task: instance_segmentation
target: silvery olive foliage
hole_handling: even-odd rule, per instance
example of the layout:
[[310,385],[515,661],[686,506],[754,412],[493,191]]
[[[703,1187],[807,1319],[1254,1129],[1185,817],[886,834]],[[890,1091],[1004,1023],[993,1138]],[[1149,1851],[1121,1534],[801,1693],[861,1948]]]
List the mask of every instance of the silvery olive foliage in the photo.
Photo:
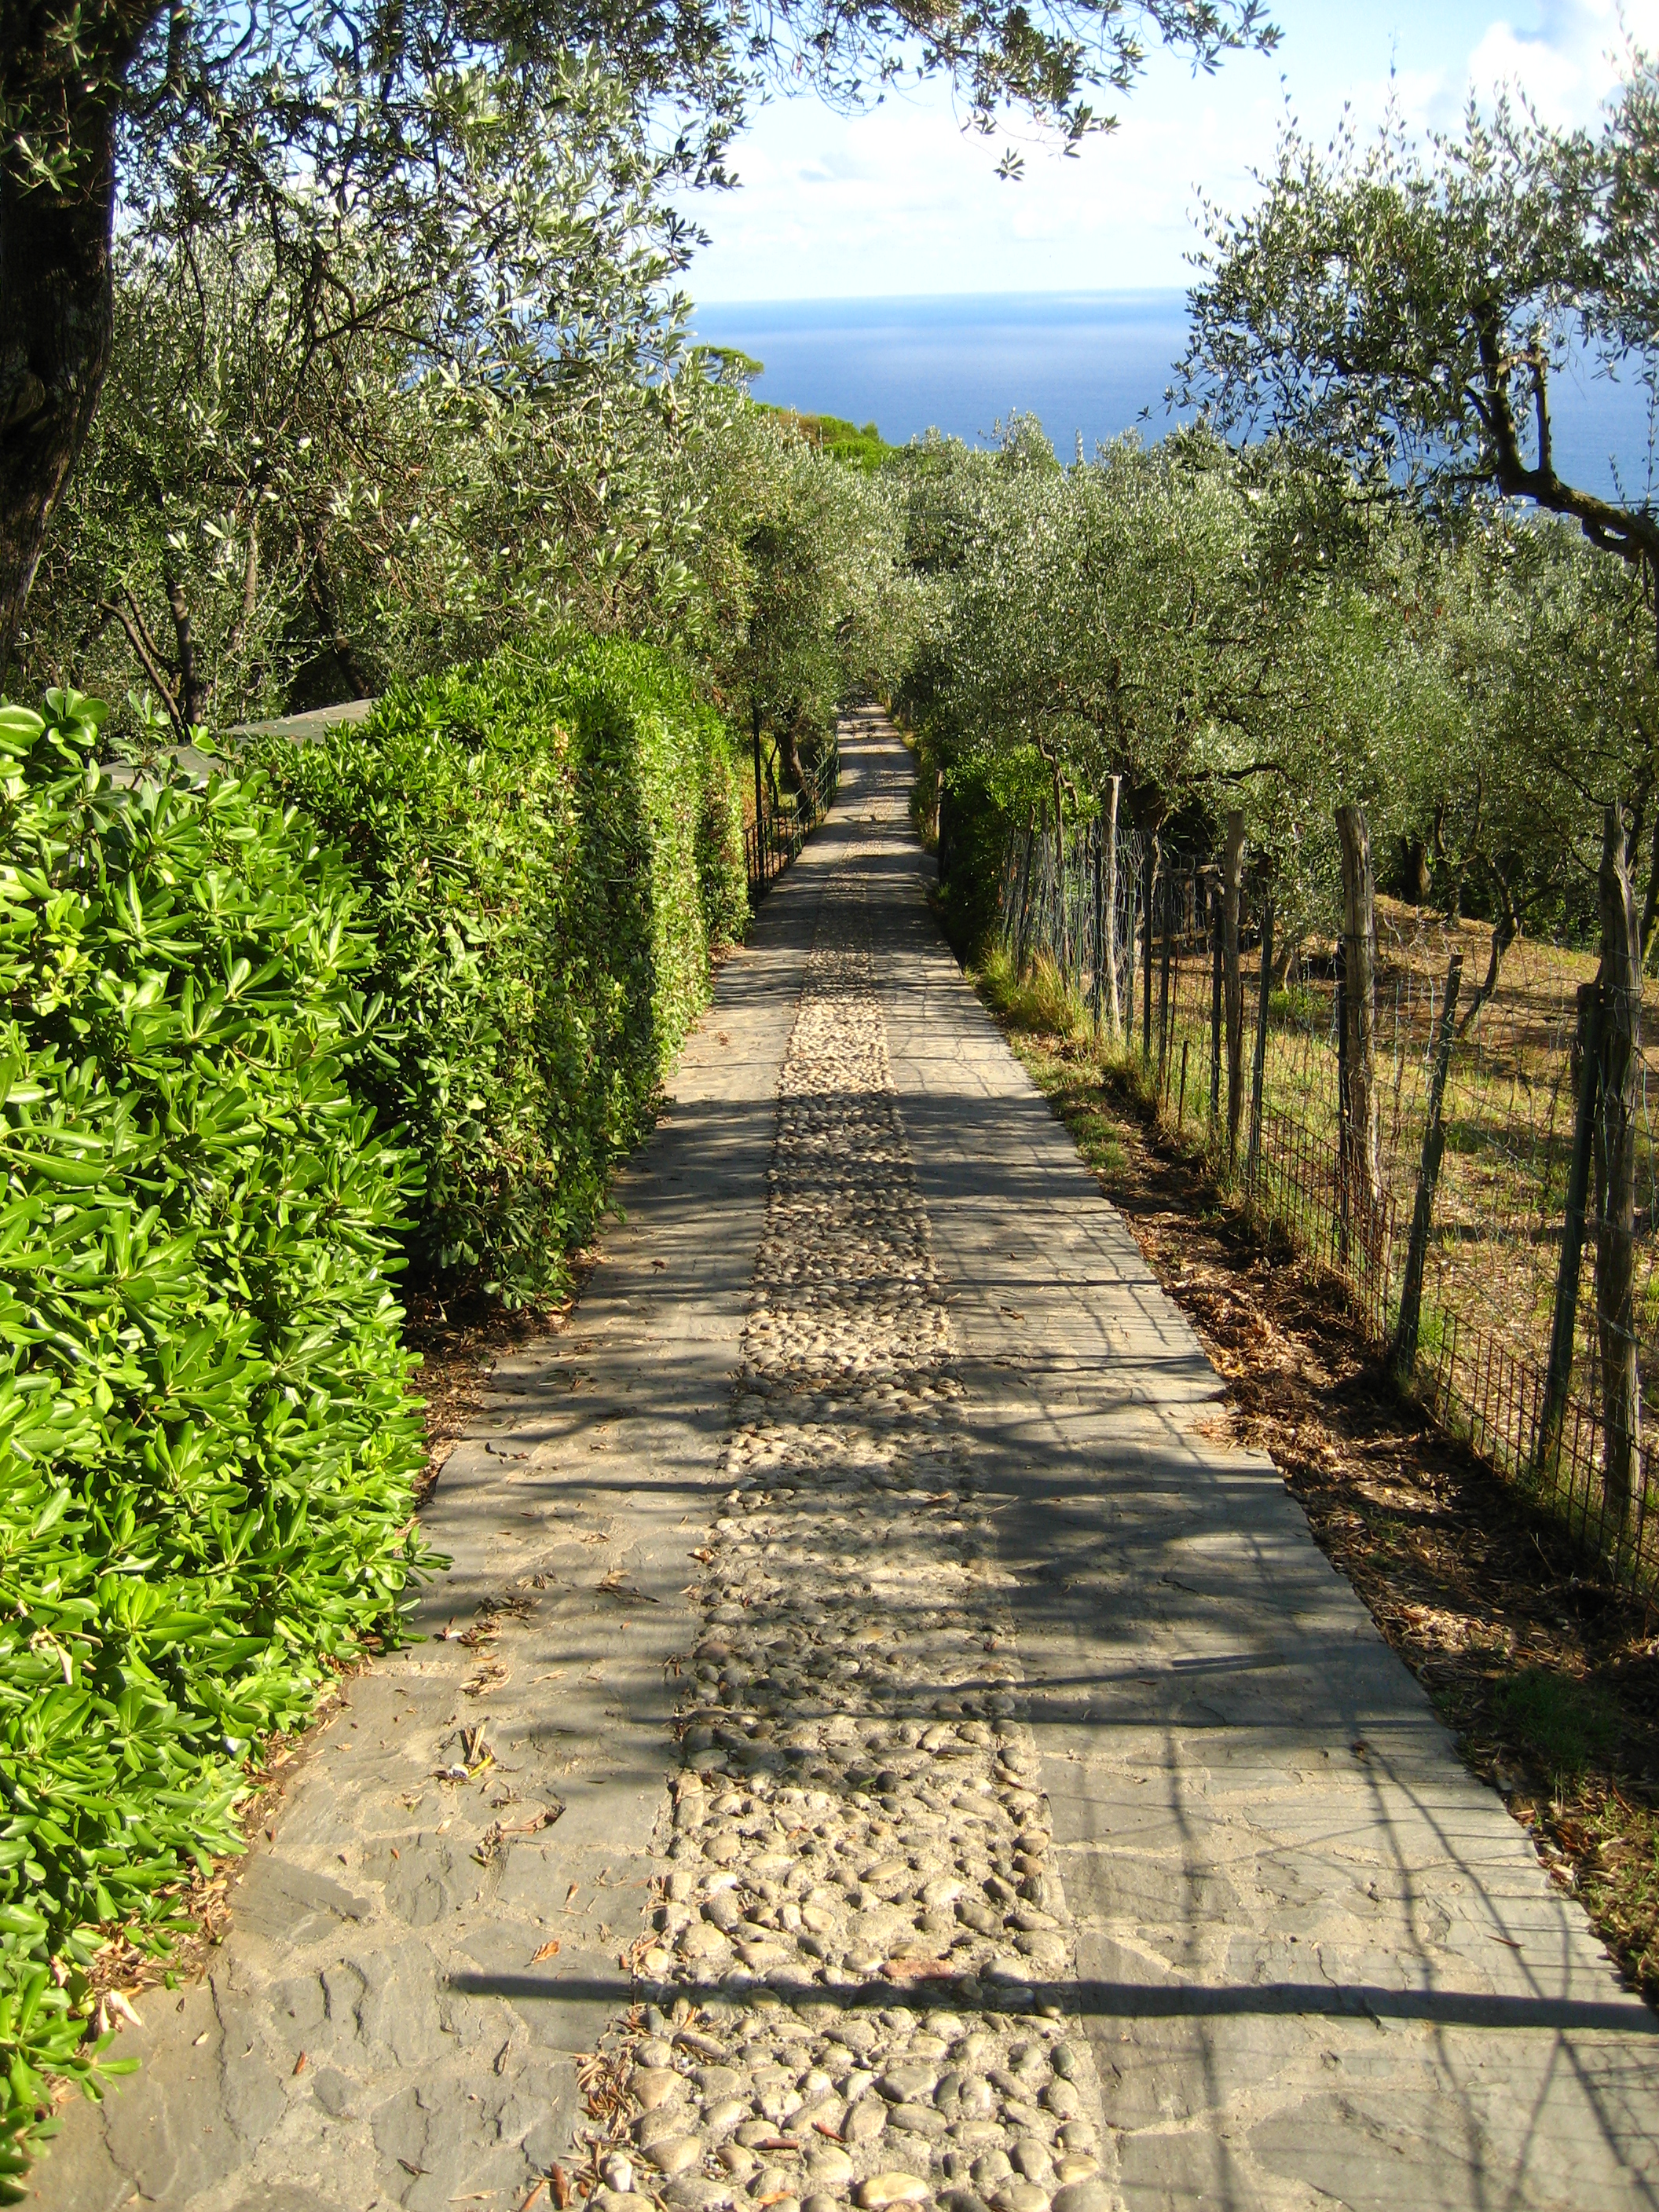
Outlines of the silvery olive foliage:
[[925,618],[900,694],[948,782],[986,795],[1010,826],[1058,808],[1068,825],[1090,821],[1116,777],[1121,818],[1149,842],[1208,848],[1230,811],[1243,812],[1252,866],[1273,885],[1285,942],[1332,926],[1340,878],[1333,810],[1347,800],[1364,806],[1387,881],[1507,925],[1589,926],[1602,806],[1611,796],[1639,811],[1653,787],[1656,687],[1639,580],[1570,532],[1491,507],[1447,525],[1282,440],[1236,453],[1200,426],[1146,449],[1132,438],[1062,470],[939,442],[907,454],[907,540]]
[[176,730],[379,690],[388,679],[495,647],[506,631],[575,618],[617,628],[635,614],[642,585],[670,597],[684,512],[662,510],[654,453],[672,423],[684,308],[671,289],[689,237],[662,198],[672,173],[623,90],[592,55],[563,61],[515,105],[478,103],[450,190],[465,206],[434,237],[398,228],[337,179],[326,251],[308,258],[265,215],[205,205],[184,187],[152,203],[117,255],[115,347],[102,407],[49,542],[21,650],[27,678],[146,690]]
[[1456,507],[1500,496],[1571,519],[1593,544],[1638,569],[1652,601],[1659,534],[1651,453],[1629,457],[1611,496],[1562,477],[1553,437],[1553,386],[1577,359],[1659,396],[1659,271],[1653,185],[1659,171],[1659,81],[1652,56],[1629,49],[1624,83],[1597,130],[1559,131],[1509,97],[1485,113],[1472,102],[1459,130],[1417,141],[1394,115],[1370,143],[1346,124],[1324,149],[1290,128],[1255,205],[1240,214],[1209,208],[1183,378],[1187,397],[1202,398],[1223,428],[1257,434],[1272,430],[1346,460],[1375,486],[1408,489],[1432,507]]

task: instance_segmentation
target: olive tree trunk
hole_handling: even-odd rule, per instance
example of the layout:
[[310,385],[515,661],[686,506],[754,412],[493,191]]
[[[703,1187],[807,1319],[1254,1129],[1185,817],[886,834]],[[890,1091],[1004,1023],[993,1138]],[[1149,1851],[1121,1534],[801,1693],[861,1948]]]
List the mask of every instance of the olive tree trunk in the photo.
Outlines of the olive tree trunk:
[[115,180],[113,116],[116,85],[154,9],[112,7],[79,24],[82,45],[77,53],[62,18],[10,5],[0,9],[0,97],[9,116],[56,115],[70,169],[61,191],[19,178],[9,159],[0,159],[0,675],[13,655],[46,532],[90,424],[107,369],[112,341],[112,241]]

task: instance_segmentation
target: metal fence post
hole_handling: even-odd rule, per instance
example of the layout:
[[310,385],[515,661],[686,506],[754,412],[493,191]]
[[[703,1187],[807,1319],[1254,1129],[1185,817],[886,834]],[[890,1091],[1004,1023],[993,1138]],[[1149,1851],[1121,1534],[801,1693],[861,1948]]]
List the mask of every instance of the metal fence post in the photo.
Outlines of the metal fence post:
[[1160,875],[1160,852],[1158,841],[1155,836],[1146,842],[1143,859],[1145,925],[1143,972],[1143,1060],[1150,1066],[1152,1056],[1152,1006],[1155,931],[1155,889]]
[[1348,1024],[1347,1018],[1346,945],[1340,941],[1335,959],[1335,1007],[1338,1042],[1337,1241],[1339,1259],[1345,1266],[1348,1257],[1350,1146],[1349,1140],[1350,1117]]
[[756,815],[756,832],[759,882],[763,890],[767,882],[761,732],[761,712],[757,700],[751,702],[751,714]]
[[1170,988],[1175,922],[1175,880],[1172,869],[1164,871],[1164,879],[1162,945],[1158,1018],[1159,1036],[1158,1073],[1158,1091],[1161,1098],[1167,1090],[1170,1058]]
[[1211,1054],[1209,1115],[1212,1143],[1220,1113],[1220,1082],[1223,995],[1223,957],[1221,918],[1221,893],[1218,884],[1212,884],[1209,902],[1209,918],[1212,950]]

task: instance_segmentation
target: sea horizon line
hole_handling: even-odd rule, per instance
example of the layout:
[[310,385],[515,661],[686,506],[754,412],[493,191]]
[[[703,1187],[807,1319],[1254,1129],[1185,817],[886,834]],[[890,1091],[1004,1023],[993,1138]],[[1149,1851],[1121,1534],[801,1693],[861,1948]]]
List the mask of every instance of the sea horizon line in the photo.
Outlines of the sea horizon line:
[[1103,304],[1166,306],[1187,301],[1189,288],[1176,286],[957,292],[932,292],[801,295],[785,298],[694,299],[694,312],[762,313],[787,310],[906,309],[1009,306],[1092,307]]

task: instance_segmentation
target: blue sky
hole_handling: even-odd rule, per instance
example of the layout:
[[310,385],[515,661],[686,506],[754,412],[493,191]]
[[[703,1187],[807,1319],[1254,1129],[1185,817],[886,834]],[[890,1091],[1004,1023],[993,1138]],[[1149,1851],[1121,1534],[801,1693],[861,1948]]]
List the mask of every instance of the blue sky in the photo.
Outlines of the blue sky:
[[1003,143],[963,132],[947,94],[937,88],[893,96],[860,117],[840,117],[811,99],[773,102],[736,147],[738,191],[699,198],[693,211],[711,235],[687,280],[699,301],[1139,289],[1184,284],[1200,194],[1237,208],[1250,200],[1250,169],[1269,162],[1287,102],[1310,131],[1327,136],[1348,103],[1363,125],[1382,115],[1391,82],[1406,116],[1421,128],[1454,122],[1472,83],[1484,95],[1498,82],[1521,83],[1551,121],[1592,121],[1617,74],[1609,58],[1628,33],[1659,46],[1659,0],[1511,0],[1506,8],[1467,0],[1379,0],[1374,6],[1283,0],[1272,10],[1285,35],[1276,56],[1233,58],[1214,79],[1194,78],[1188,64],[1156,53],[1137,91],[1119,104],[1120,128],[1070,160],[1027,142],[1024,180],[1003,184],[993,172]]

